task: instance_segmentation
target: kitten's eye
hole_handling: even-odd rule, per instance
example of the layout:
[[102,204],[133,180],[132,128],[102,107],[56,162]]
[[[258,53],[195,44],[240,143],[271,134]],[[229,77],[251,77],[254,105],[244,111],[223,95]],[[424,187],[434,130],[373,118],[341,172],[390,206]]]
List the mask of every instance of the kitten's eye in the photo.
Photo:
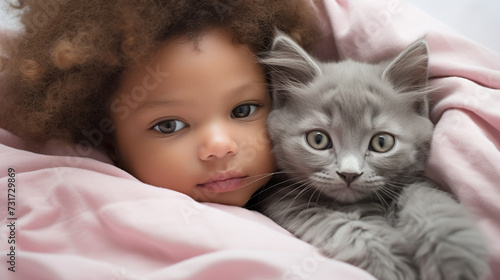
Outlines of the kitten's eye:
[[385,133],[380,133],[382,134],[378,134],[373,137],[372,138],[370,142],[369,149],[376,152],[383,153],[387,152],[392,149],[395,143],[395,139],[392,135]]
[[245,118],[253,114],[258,107],[260,107],[260,106],[252,104],[244,104],[236,107],[231,113],[231,117],[234,118]]
[[317,150],[323,150],[330,149],[332,146],[331,140],[327,134],[321,131],[315,131],[317,130],[306,133],[306,138],[309,145],[313,148]]
[[166,120],[158,123],[152,128],[161,133],[170,134],[179,131],[187,126],[188,125],[183,122],[178,120]]

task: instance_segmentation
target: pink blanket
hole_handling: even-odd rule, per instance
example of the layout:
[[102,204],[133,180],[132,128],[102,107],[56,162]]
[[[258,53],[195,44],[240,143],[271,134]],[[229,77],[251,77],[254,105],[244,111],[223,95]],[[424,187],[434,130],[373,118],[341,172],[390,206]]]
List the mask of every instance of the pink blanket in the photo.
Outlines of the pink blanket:
[[[144,184],[112,164],[105,154],[98,150],[51,141],[42,147],[29,146],[6,130],[0,130],[0,279],[310,279],[373,279],[369,274],[353,266],[320,256],[313,247],[297,239],[262,215],[242,208],[196,202],[182,194]],[[335,40],[339,56],[374,61],[398,51],[415,39],[425,36],[430,46],[432,83],[442,87],[432,97],[432,118],[436,127],[427,174],[446,189],[454,193],[476,218],[488,241],[491,252],[491,279],[500,279],[500,197],[500,56],[466,39],[412,7],[397,1],[367,0],[325,0],[324,15],[330,19],[325,25],[325,37],[320,47],[324,58],[336,52],[329,42]]]

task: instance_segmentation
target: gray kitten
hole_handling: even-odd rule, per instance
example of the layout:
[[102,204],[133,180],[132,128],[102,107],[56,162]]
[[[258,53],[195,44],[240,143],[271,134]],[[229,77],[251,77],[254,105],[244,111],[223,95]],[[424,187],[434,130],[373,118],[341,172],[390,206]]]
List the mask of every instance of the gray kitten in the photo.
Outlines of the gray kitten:
[[287,36],[279,34],[274,41],[272,49],[261,62],[269,69],[272,82],[273,109],[268,118],[268,127],[273,149],[282,178],[256,195],[256,208],[298,237],[316,246],[328,256],[361,267],[381,280],[404,279],[438,280],[443,279],[480,280],[487,272],[487,254],[482,237],[464,208],[448,194],[440,190],[429,180],[424,177],[424,169],[434,128],[428,117],[428,49],[424,40],[417,41],[407,48],[394,59],[376,64],[361,63],[349,60],[338,63],[322,63],[311,57]]

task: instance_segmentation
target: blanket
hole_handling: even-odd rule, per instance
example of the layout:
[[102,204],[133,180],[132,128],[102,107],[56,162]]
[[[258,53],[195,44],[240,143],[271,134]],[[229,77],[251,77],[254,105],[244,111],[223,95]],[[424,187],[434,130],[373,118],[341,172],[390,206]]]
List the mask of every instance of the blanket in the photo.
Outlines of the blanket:
[[[83,145],[71,145],[53,140],[40,145],[29,144],[7,131],[0,129],[0,279],[129,279],[344,279],[361,280],[375,279],[366,272],[351,265],[321,256],[314,247],[296,238],[260,213],[237,207],[197,202],[181,193],[144,184],[114,165],[103,151]],[[471,41],[410,5],[394,0],[326,0],[318,5],[318,15],[323,21],[323,38],[318,40],[317,53],[322,59],[351,58],[366,61],[376,61],[398,52],[414,40],[423,37],[429,42],[431,83],[440,89],[431,95],[431,117],[436,126],[426,174],[444,189],[454,194],[468,209],[487,239],[490,251],[491,279],[500,279],[500,186],[500,55]]]

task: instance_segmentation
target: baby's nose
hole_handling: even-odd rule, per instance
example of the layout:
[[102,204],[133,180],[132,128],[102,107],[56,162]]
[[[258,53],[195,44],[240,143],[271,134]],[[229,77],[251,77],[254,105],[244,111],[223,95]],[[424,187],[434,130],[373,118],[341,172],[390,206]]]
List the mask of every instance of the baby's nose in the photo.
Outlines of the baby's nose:
[[238,151],[238,146],[236,142],[233,137],[230,128],[222,124],[215,124],[208,127],[204,130],[203,135],[203,140],[202,144],[199,149],[199,155],[200,159],[205,160],[219,159],[223,158],[228,155],[236,154]]

